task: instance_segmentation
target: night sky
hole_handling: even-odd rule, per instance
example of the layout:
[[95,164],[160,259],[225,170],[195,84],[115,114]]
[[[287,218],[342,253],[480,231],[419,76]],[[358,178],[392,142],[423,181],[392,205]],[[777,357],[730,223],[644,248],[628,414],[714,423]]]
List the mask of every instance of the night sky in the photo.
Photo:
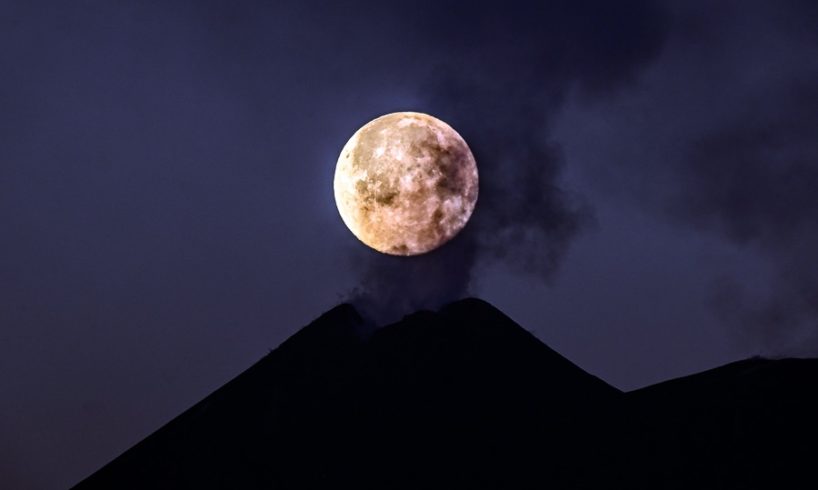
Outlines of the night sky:
[[[352,301],[370,318],[382,323],[471,294],[486,299],[575,363],[621,389],[631,389],[754,355],[807,356],[818,354],[818,7],[814,0],[690,2],[606,1],[499,2],[463,1],[361,2],[153,1],[0,2],[0,486],[8,490],[68,488],[243,370],[319,314],[343,301]],[[362,246],[342,223],[333,201],[332,180],[338,152],[355,130],[378,115],[401,110],[425,111],[453,125],[472,147],[480,172],[480,195],[473,219],[460,236],[433,254],[409,259],[383,256]]]

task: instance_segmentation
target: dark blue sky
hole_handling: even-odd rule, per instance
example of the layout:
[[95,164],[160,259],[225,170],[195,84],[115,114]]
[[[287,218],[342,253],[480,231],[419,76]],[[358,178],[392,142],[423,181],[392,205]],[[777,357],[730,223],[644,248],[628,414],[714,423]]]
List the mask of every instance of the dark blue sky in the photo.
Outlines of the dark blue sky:
[[[390,320],[409,310],[475,294],[491,302],[576,364],[625,390],[754,355],[816,355],[818,347],[818,8],[813,1],[622,2],[568,0],[548,2],[366,2],[154,1],[0,2],[0,487],[11,489],[67,488],[244,369],[322,312],[349,298],[374,317]],[[368,251],[346,230],[335,208],[331,186],[336,156],[350,135],[371,118],[397,110],[426,111],[452,124],[473,148],[481,175],[481,193],[473,220],[459,238],[430,256],[399,260]]]

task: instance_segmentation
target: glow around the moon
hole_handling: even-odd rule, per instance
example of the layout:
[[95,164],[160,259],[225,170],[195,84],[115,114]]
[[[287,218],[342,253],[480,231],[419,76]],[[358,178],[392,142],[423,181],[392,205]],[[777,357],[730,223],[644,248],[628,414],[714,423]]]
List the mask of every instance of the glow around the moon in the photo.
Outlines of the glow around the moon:
[[478,175],[475,160],[465,141],[455,130],[442,121],[426,114],[411,112],[399,112],[382,116],[361,127],[344,146],[337,163],[334,182],[336,204],[344,222],[360,241],[381,252],[394,255],[417,255],[433,250],[454,237],[465,225],[473,212],[478,193]]

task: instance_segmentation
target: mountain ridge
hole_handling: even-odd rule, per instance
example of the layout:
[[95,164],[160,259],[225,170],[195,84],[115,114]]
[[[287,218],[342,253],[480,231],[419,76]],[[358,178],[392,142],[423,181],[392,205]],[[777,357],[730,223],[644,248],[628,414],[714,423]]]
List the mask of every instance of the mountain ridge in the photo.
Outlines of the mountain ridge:
[[[752,488],[777,476],[773,471],[743,479],[732,472],[759,473],[759,456],[743,446],[755,435],[771,447],[787,442],[776,435],[775,426],[791,431],[798,425],[817,433],[808,418],[814,407],[798,388],[818,380],[818,362],[796,363],[751,359],[626,393],[583,371],[484,300],[469,297],[433,311],[419,311],[377,329],[367,323],[350,303],[330,309],[233,379],[75,486],[77,490],[148,488],[321,488],[332,484],[360,488],[540,488],[551,484],[563,488],[598,488],[602,485],[626,488],[676,488],[680,481],[698,488]],[[808,450],[803,444],[789,444],[794,448],[781,453],[796,461]],[[766,408],[765,400],[772,392],[789,413]],[[731,456],[723,464],[712,452]],[[771,429],[751,426],[769,420]],[[732,477],[739,486],[725,486]],[[690,473],[689,463],[701,469]]]

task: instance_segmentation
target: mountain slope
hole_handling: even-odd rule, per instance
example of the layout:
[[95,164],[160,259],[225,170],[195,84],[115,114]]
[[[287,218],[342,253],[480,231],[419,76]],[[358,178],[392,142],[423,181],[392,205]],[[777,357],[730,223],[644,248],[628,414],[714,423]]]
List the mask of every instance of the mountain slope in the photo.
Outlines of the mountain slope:
[[813,397],[818,379],[818,361],[753,359],[624,394],[575,366],[486,302],[471,298],[450,304],[437,312],[421,311],[373,331],[350,305],[339,305],[291,337],[262,360],[76,486],[76,490],[115,489],[310,489],[335,487],[365,489],[462,488],[466,489],[589,488],[795,488],[780,483],[811,478],[818,409]]
[[666,480],[670,474],[679,488],[818,488],[818,478],[812,468],[818,452],[818,359],[786,359],[776,360],[752,358],[683,378],[644,388],[628,394],[623,410],[626,423],[636,435],[631,441],[634,446],[647,450],[630,452],[640,457],[631,470],[632,482],[641,482],[641,487],[649,487],[651,481]]
[[542,434],[551,430],[551,440],[571,441],[576,435],[565,431],[566,421],[580,418],[599,401],[618,396],[619,392],[571,364],[491,306],[479,300],[464,300],[437,312],[418,312],[367,337],[357,335],[363,323],[352,307],[345,305],[335,308],[290,338],[258,363],[78,485],[79,490],[102,488],[317,488],[324,485],[344,483],[363,488],[427,486],[431,474],[439,484],[479,485],[514,470],[516,480],[529,476],[533,455],[557,454],[555,446],[542,444]]

